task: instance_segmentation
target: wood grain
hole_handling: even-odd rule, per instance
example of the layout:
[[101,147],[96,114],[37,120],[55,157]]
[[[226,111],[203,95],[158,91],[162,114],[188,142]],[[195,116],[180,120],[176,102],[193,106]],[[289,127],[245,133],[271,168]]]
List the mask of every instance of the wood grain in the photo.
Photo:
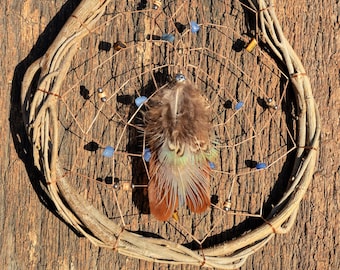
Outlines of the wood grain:
[[[40,2],[31,0],[22,2],[14,1],[6,1],[0,8],[1,21],[3,26],[0,30],[2,41],[0,53],[2,91],[0,91],[1,133],[3,144],[1,148],[0,183],[0,262],[7,269],[198,269],[195,267],[155,264],[123,256],[108,250],[95,247],[85,239],[78,236],[50,211],[45,206],[49,201],[37,194],[42,194],[38,181],[41,176],[32,168],[26,151],[27,143],[24,139],[19,105],[20,85],[24,72],[30,63],[42,55],[62,25],[79,1],[58,2],[46,1]],[[339,63],[339,4],[325,0],[317,4],[312,1],[288,1],[276,2],[276,10],[286,35],[301,58],[311,79],[314,95],[319,106],[322,120],[322,131],[319,163],[311,185],[301,205],[296,224],[288,234],[275,236],[262,250],[249,258],[242,269],[340,269],[339,248],[339,204],[340,200],[339,167],[340,156],[337,146],[340,142],[339,121],[340,106]]]

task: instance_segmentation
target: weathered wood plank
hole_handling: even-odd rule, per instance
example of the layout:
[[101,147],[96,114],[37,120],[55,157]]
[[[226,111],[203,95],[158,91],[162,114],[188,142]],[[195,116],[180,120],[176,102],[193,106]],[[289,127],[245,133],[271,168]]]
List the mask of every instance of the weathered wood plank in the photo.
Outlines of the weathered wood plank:
[[[37,57],[41,55],[53,38],[53,33],[58,31],[77,1],[70,1],[62,9],[62,3],[30,1],[21,2],[15,1],[6,1],[0,8],[2,46],[0,51],[1,81],[0,101],[1,115],[1,136],[3,144],[0,150],[1,161],[0,168],[0,251],[0,264],[10,269],[188,269],[188,267],[169,266],[141,261],[116,254],[110,250],[100,249],[92,245],[85,239],[79,237],[45,207],[41,202],[37,194],[39,174],[34,173],[31,167],[26,168],[21,158],[25,159],[25,149],[17,147],[23,131],[20,122],[19,98],[20,84],[25,68]],[[340,269],[338,237],[340,233],[338,224],[339,218],[339,166],[340,156],[337,146],[340,142],[339,121],[340,90],[339,79],[339,23],[338,6],[331,1],[325,0],[317,4],[313,1],[282,1],[276,4],[276,9],[286,35],[301,58],[311,79],[315,97],[320,108],[323,127],[318,168],[297,218],[297,223],[287,235],[278,235],[262,250],[249,258],[243,269]],[[56,31],[42,33],[47,28]],[[49,22],[58,14],[52,22],[52,27],[48,27]]]

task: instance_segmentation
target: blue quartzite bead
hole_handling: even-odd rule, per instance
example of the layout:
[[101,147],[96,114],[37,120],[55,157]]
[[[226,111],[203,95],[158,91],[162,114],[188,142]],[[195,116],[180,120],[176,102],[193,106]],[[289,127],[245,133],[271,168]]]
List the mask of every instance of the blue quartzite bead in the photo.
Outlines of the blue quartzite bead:
[[139,96],[141,97],[137,97],[135,100],[135,103],[137,107],[140,107],[147,99],[147,97],[143,96]]
[[145,148],[144,153],[144,159],[146,162],[150,162],[149,161],[151,157],[151,152],[149,148]]
[[191,32],[193,33],[197,33],[200,29],[200,27],[196,22],[192,21],[190,23]]
[[260,162],[256,164],[256,169],[260,170],[261,169],[265,169],[267,167],[266,163]]
[[241,101],[239,102],[235,105],[235,109],[238,110],[242,108],[244,104],[245,103]]
[[110,146],[106,146],[102,154],[104,157],[108,157],[108,158],[113,156],[114,152],[114,148]]

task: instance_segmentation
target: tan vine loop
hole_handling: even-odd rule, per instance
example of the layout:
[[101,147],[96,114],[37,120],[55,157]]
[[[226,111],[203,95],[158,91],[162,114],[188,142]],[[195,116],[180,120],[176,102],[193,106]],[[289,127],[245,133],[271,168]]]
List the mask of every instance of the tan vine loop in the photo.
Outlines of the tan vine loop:
[[[111,249],[125,255],[149,261],[174,264],[188,264],[213,268],[236,269],[245,263],[247,258],[266,245],[275,234],[286,233],[294,226],[300,203],[312,179],[318,153],[320,130],[320,116],[313,97],[309,78],[299,58],[284,35],[275,11],[273,1],[249,1],[247,9],[254,13],[258,21],[260,33],[256,33],[275,56],[287,69],[287,76],[292,86],[297,107],[296,114],[296,133],[293,139],[295,147],[287,152],[295,150],[295,158],[287,189],[267,216],[263,217],[261,213],[253,216],[260,217],[263,221],[259,226],[231,240],[201,248],[194,249],[171,240],[140,235],[127,228],[128,224],[122,218],[120,223],[109,218],[82,195],[68,180],[72,177],[72,171],[65,171],[59,160],[59,145],[60,141],[59,130],[58,102],[66,102],[66,98],[61,92],[63,83],[69,72],[72,60],[80,48],[82,40],[88,35],[96,33],[98,23],[112,1],[108,0],[83,0],[66,23],[46,53],[28,68],[22,84],[22,107],[27,133],[32,145],[34,163],[45,177],[48,194],[55,205],[58,213],[67,223],[90,240],[95,245]],[[165,44],[170,48],[176,47],[177,51],[172,56],[182,61],[180,65],[169,63],[169,67],[178,72],[183,72],[182,66],[197,68],[201,63],[193,64],[185,57],[187,49],[184,42],[172,43],[159,38],[153,42],[160,48]],[[116,94],[139,76],[131,73],[129,80],[122,84],[120,89],[109,89],[106,102],[113,100]],[[212,208],[225,216],[216,222],[233,213],[229,211],[233,206],[230,196],[226,196],[227,210],[216,204]],[[140,47],[127,42],[124,48],[120,48],[115,54],[136,48],[145,62],[149,61]],[[131,117],[128,121],[117,112],[117,116],[125,125],[117,144],[119,147],[122,143],[123,133],[134,124]],[[146,12],[154,12],[156,18],[167,7],[163,5],[156,9],[146,7]],[[195,49],[224,59],[222,54],[205,48],[203,43],[202,48]],[[101,114],[98,113],[87,130],[83,128],[82,133],[87,135]],[[176,221],[168,223],[172,226],[183,229],[183,234],[188,232]],[[207,72],[199,71],[209,80],[213,80],[213,75]],[[125,12],[112,15],[113,19],[118,18],[124,19]],[[236,175],[231,175],[232,182],[230,190],[236,185]],[[210,97],[212,105],[218,102],[219,96]],[[146,148],[144,137],[142,154],[135,154],[136,157],[142,157]],[[193,236],[192,240],[201,246],[205,239],[200,241]],[[159,89],[156,79],[152,72],[152,83]],[[211,27],[212,23],[203,21],[201,26]],[[150,32],[158,27],[155,22],[150,29],[145,30]],[[113,198],[118,201],[118,193],[113,189]],[[152,42],[147,40],[142,50],[148,51],[147,44]],[[96,108],[101,111],[105,104],[99,103]],[[242,113],[235,111],[231,117],[237,117]],[[145,65],[145,70],[155,68],[151,65]],[[143,109],[139,108],[134,112],[133,117]],[[246,103],[249,99],[249,94],[243,97]],[[252,82],[252,78],[243,75],[246,79]],[[184,28],[183,35],[190,31]],[[254,135],[245,140],[253,140]],[[216,173],[226,174],[215,169]],[[283,100],[276,100],[277,105]],[[222,129],[224,124],[216,127]],[[147,167],[145,160],[142,166]],[[238,143],[231,145],[236,148]],[[234,73],[239,72],[236,67]],[[38,82],[34,81],[38,75]],[[212,226],[210,236],[214,230]],[[128,190],[127,183],[124,188]],[[175,11],[172,16],[177,16]],[[250,117],[246,116],[246,122]],[[231,165],[230,171],[234,170]],[[236,98],[232,102],[237,102]]]

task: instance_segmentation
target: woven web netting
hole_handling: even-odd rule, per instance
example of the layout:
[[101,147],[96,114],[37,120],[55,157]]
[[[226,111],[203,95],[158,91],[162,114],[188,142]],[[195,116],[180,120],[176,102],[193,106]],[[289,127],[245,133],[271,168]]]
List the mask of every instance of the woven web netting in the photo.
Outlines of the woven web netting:
[[[299,85],[306,88],[308,78],[303,69],[293,62],[291,69],[287,64],[290,47],[282,40],[280,30],[261,32],[258,26],[272,16],[273,8],[262,3],[245,4],[238,1],[216,1],[212,4],[203,1],[129,2],[125,4],[113,1],[83,1],[63,29],[45,56],[29,69],[23,84],[24,112],[36,164],[46,177],[46,191],[53,200],[60,215],[72,226],[98,245],[115,249],[124,254],[148,260],[176,263],[184,263],[229,268],[238,267],[251,254],[266,243],[274,234],[286,232],[294,222],[300,199],[295,193],[301,179],[307,178],[301,192],[307,188],[314,165],[318,134],[318,121],[316,108],[299,93]],[[182,74],[195,85],[208,100],[211,108],[211,118],[218,156],[211,164],[211,208],[203,214],[193,214],[186,208],[180,208],[168,222],[159,222],[148,211],[148,163],[149,147],[146,139],[144,118],[150,99],[178,73]],[[289,49],[273,49],[276,42],[283,43]],[[272,27],[278,22],[274,19],[262,27]],[[33,75],[39,71],[39,81],[32,83]],[[289,84],[292,79],[302,81],[293,85],[294,92]],[[306,131],[307,122],[312,130]],[[254,43],[262,45],[251,48]]]

